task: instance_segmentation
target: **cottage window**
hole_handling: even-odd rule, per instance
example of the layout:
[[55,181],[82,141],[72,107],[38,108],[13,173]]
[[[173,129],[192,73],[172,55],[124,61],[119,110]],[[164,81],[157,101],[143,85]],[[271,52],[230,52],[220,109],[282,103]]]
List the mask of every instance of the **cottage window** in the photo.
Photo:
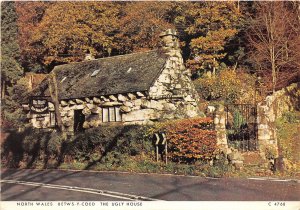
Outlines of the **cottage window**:
[[119,122],[121,121],[121,118],[120,107],[115,107],[115,111],[116,115],[115,118],[116,116],[116,121]]
[[109,113],[108,108],[103,108],[102,113],[102,121],[105,122],[109,122]]
[[115,107],[109,107],[109,121],[111,122],[116,121],[115,118]]
[[117,122],[121,121],[120,107],[105,107],[103,108],[102,109],[102,121],[105,122]]
[[55,112],[49,112],[50,116],[50,126],[51,128],[55,127],[56,123],[55,116]]

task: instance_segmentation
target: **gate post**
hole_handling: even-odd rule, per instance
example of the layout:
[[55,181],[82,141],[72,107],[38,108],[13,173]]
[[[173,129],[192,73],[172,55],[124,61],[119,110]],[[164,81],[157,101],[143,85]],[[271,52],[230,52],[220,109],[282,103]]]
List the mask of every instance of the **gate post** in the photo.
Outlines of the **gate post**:
[[214,120],[215,129],[217,134],[217,145],[222,148],[228,148],[227,136],[226,131],[226,115],[225,111],[224,106],[220,104],[217,108],[215,113]]
[[278,157],[278,145],[276,133],[276,128],[275,121],[276,119],[272,96],[268,96],[265,103],[258,103],[257,109],[258,119],[257,117],[258,131],[258,148],[262,155],[265,153],[266,148],[271,147],[275,148],[276,150],[276,157]]

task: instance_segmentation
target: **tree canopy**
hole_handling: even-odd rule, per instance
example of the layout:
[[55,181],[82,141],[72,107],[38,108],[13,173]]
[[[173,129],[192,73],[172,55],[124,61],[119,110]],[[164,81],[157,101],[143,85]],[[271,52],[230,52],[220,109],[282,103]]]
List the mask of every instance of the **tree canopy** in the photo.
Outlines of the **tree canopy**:
[[[176,2],[60,2],[23,2],[5,2],[1,3],[2,13],[2,70],[1,75],[3,81],[12,82],[20,77],[22,73],[22,67],[27,72],[38,72],[49,73],[55,65],[83,60],[87,52],[98,58],[149,50],[159,46],[159,33],[168,28],[172,28],[178,31],[184,59],[187,66],[193,73],[193,79],[197,79],[206,72],[212,72],[213,75],[225,68],[241,69],[241,65],[249,72],[266,77],[273,74],[273,78],[279,78],[278,74],[296,72],[299,67],[299,16],[299,2]],[[275,70],[272,66],[269,53],[272,44],[276,53]],[[276,79],[270,82],[276,83]]]
[[[97,56],[102,56],[106,55],[109,49],[113,47],[113,35],[117,28],[117,24],[119,9],[119,5],[109,2],[61,2],[37,4],[34,2],[28,2],[25,7],[19,5],[19,10],[21,14],[26,10],[35,10],[34,17],[43,16],[35,23],[31,17],[24,20],[20,17],[20,23],[23,27],[23,35],[22,39],[27,38],[27,43],[22,40],[20,41],[29,49],[25,52],[26,56],[33,58],[33,61],[49,67],[54,65],[82,60],[87,52],[91,53]],[[27,25],[28,21],[32,23]],[[44,12],[36,12],[41,10]]]
[[20,95],[19,93],[16,93],[17,86],[19,87],[18,83],[17,83],[23,74],[23,69],[20,63],[20,49],[17,41],[18,33],[18,28],[16,23],[17,19],[17,16],[14,2],[1,2],[1,110],[1,120],[8,121],[12,123],[19,123],[19,116],[22,114],[17,100]]
[[119,25],[119,33],[116,34],[116,46],[120,53],[127,53],[139,51],[147,49],[151,49],[158,46],[159,34],[164,30],[168,28],[175,28],[170,17],[173,7],[173,3],[169,2],[132,2],[124,4],[121,13]]
[[218,67],[219,61],[225,56],[224,47],[229,39],[237,33],[241,14],[234,3],[196,2],[192,3],[178,2],[21,2],[16,4],[19,16],[18,23],[20,30],[19,41],[22,47],[23,63],[32,68],[38,63],[45,68],[51,69],[56,64],[82,60],[87,51],[98,57],[102,57],[119,54],[129,53],[158,47],[158,34],[166,28],[175,28],[181,31],[182,44],[190,49],[183,51],[186,53],[185,57],[189,58],[188,63],[193,70],[213,69]]
[[185,31],[191,36],[191,40],[189,44],[191,52],[188,61],[190,68],[195,71],[206,70],[214,70],[219,66],[221,58],[225,58],[226,52],[224,52],[224,48],[228,41],[237,33],[239,29],[238,25],[241,20],[242,15],[234,2],[197,2],[193,3],[187,3],[187,7],[184,11],[183,16],[176,19],[186,26]]
[[300,7],[296,7],[290,2],[257,2],[255,5],[256,13],[250,20],[250,26],[248,32],[248,38],[251,49],[250,55],[256,66],[258,74],[264,77],[271,76],[272,80],[272,90],[275,91],[277,83],[280,82],[286,83],[289,78],[289,76],[299,72],[300,64],[300,20],[297,11]]
[[[17,81],[21,77],[23,72],[20,63],[19,65],[20,53],[20,49],[17,40],[18,29],[16,23],[17,17],[15,9],[14,2],[2,2],[1,7],[1,54],[2,52],[1,59],[1,83],[7,83],[11,84]],[[1,87],[5,90],[6,87]]]

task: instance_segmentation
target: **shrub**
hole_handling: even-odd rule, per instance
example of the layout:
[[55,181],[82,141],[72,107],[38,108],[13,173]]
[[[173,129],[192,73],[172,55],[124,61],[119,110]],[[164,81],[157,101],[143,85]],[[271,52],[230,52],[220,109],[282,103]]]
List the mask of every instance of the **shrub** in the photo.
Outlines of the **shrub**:
[[290,112],[284,113],[282,117],[277,119],[276,122],[277,134],[279,151],[280,155],[293,161],[294,162],[300,162],[299,154],[300,150],[299,134],[300,124],[300,112]]
[[265,154],[265,157],[270,160],[273,159],[277,158],[278,156],[277,148],[274,146],[266,146],[264,150]]
[[1,155],[2,159],[2,163],[8,166],[18,167],[21,161],[25,167],[33,167],[35,163],[42,161],[45,167],[56,162],[56,167],[57,166],[65,161],[69,163],[80,161],[81,162],[89,162],[93,164],[97,162],[106,163],[110,165],[121,165],[123,160],[131,156],[137,156],[147,154],[151,156],[153,148],[151,140],[147,139],[144,134],[148,127],[136,125],[116,126],[105,125],[100,127],[86,130],[85,133],[80,133],[66,139],[63,135],[54,131],[49,132],[44,130],[34,129],[26,129],[22,132],[11,131],[11,132],[7,139],[3,142]]
[[[61,146],[63,141],[63,137],[59,133],[53,132],[48,132],[37,130],[33,130],[30,134],[25,136],[24,139],[23,144],[23,148],[24,152],[28,155],[42,155],[44,154],[48,156],[58,156],[61,151]],[[45,157],[40,157],[43,158]]]
[[85,133],[78,134],[73,137],[68,141],[66,145],[65,154],[72,157],[72,159],[81,160],[92,160],[95,155],[92,155],[97,151],[100,160],[104,156],[108,156],[104,159],[109,162],[111,158],[113,162],[117,157],[116,156],[108,153],[125,154],[132,156],[138,155],[144,152],[148,152],[154,148],[150,148],[151,142],[146,140],[144,134],[147,129],[145,126],[131,125],[123,125],[114,126],[104,125],[99,127],[91,129],[86,130]]
[[21,78],[15,83],[10,87],[9,85],[8,90],[8,94],[5,98],[1,99],[1,121],[5,123],[1,124],[1,126],[2,130],[9,130],[13,129],[24,128],[26,124],[30,123],[29,122],[22,108],[21,103],[24,98],[24,97],[28,92],[28,82],[25,78]]
[[38,133],[34,132],[35,135],[31,135],[25,136],[23,143],[23,149],[25,153],[30,154],[34,153],[35,148],[38,148],[36,147],[40,145],[36,145],[39,144],[40,139]]
[[50,156],[58,156],[61,152],[61,148],[62,144],[65,139],[62,135],[56,132],[53,132],[49,134],[49,136],[48,141],[45,141],[44,146],[45,153]]
[[300,116],[298,112],[285,112],[279,120],[280,121],[283,123],[296,123],[300,121]]
[[216,133],[213,129],[213,121],[209,118],[194,118],[192,119],[185,119],[168,122],[160,124],[154,130],[153,128],[152,132],[165,132],[167,137],[168,145],[168,155],[173,161],[184,162],[193,162],[197,160],[202,159],[208,160],[214,158],[214,152],[217,146]]
[[195,86],[198,92],[203,99],[210,101],[224,101],[227,103],[244,102],[248,102],[253,100],[255,94],[254,90],[255,84],[255,78],[248,74],[244,73],[240,71],[239,72],[234,70],[227,69],[221,71],[215,76],[210,77],[206,75],[194,81]]

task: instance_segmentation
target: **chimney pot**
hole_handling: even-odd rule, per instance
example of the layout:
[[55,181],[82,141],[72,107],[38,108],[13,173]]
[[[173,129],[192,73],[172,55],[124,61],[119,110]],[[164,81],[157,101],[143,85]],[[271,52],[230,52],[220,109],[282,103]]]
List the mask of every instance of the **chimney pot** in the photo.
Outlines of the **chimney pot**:
[[85,59],[83,60],[87,61],[91,60],[95,60],[95,57],[91,54],[90,53],[85,55]]
[[172,36],[178,37],[177,31],[174,29],[168,29],[160,33],[159,37],[160,35],[160,37],[169,36],[169,35]]
[[174,29],[168,29],[159,34],[160,39],[161,37],[162,49],[165,51],[176,50],[180,50],[178,38],[178,34],[176,30]]

